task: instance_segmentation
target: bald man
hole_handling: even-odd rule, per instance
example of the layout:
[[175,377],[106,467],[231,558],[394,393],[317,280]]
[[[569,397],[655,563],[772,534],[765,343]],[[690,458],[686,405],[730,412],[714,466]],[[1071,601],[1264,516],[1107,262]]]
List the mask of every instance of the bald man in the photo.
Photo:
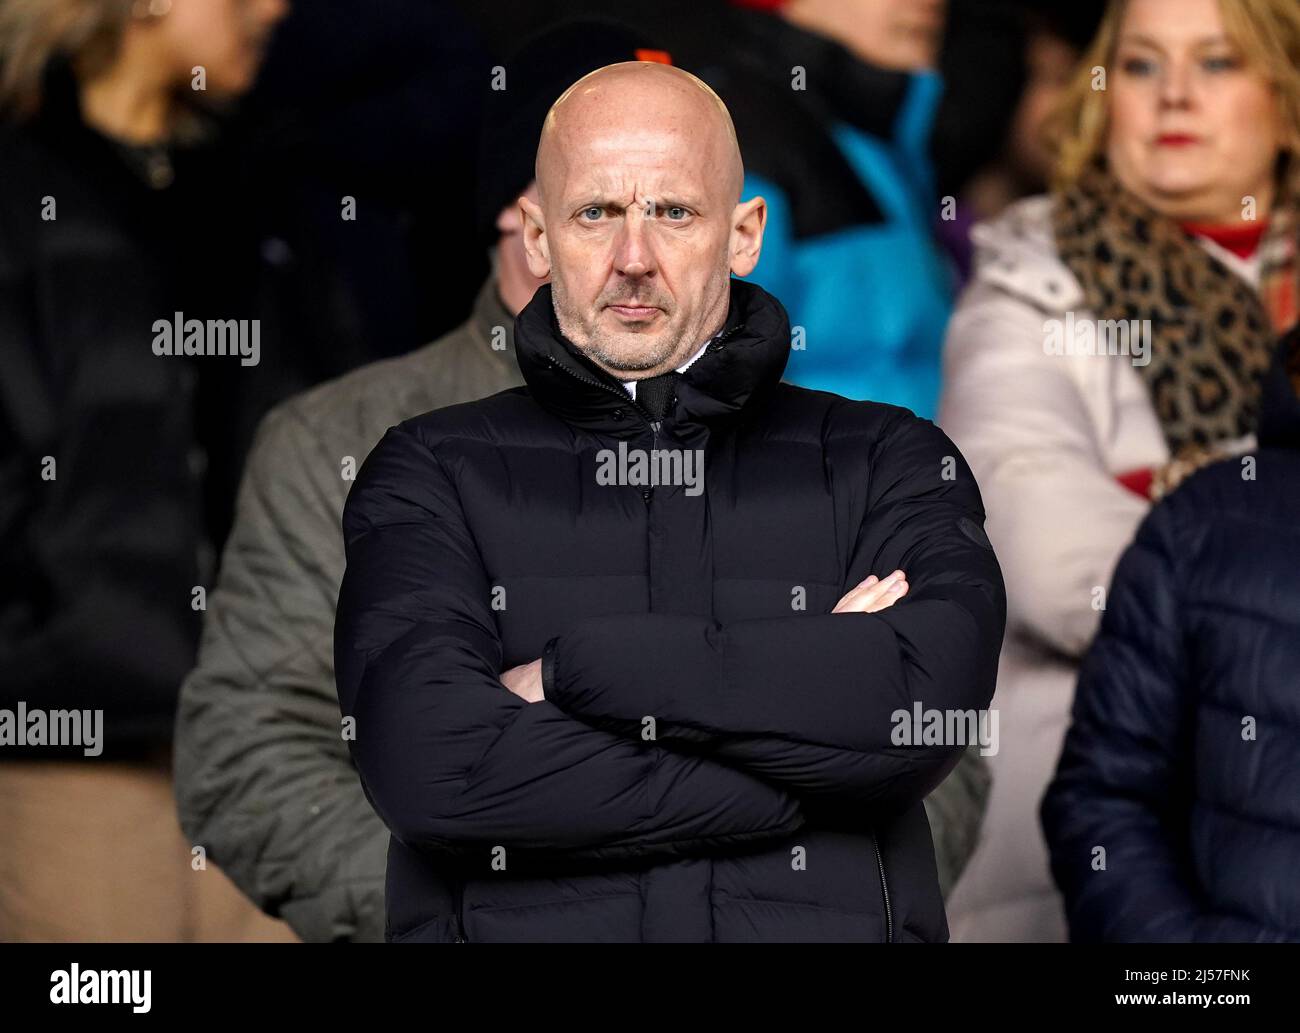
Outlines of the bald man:
[[728,112],[705,84],[673,66],[640,61],[605,67],[576,82],[551,108],[537,151],[537,200],[519,199],[530,271],[548,279],[515,321],[515,350],[526,387],[408,420],[390,429],[362,468],[343,515],[347,562],[334,631],[342,726],[368,797],[389,830],[385,937],[391,941],[942,941],[948,933],[923,799],[986,728],[1006,610],[1000,571],[982,528],[983,508],[970,470],[943,432],[905,410],[781,384],[791,345],[789,321],[778,300],[743,279],[760,255],[766,206],[760,197],[739,204],[743,170]]

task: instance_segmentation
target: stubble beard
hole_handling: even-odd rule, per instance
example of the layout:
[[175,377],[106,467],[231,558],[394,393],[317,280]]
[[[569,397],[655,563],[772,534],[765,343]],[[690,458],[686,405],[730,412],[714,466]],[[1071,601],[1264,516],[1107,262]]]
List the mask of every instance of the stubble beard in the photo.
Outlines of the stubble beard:
[[561,292],[553,289],[552,299],[558,325],[564,335],[579,351],[602,367],[615,373],[638,373],[663,365],[681,346],[681,329],[670,325],[654,335],[634,332],[610,333],[595,325],[589,330]]

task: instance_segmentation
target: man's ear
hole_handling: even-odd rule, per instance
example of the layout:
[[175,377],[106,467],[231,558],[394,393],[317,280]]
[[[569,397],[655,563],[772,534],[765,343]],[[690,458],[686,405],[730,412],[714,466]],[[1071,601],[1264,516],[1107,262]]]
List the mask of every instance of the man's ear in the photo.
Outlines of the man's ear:
[[542,209],[535,203],[524,196],[520,196],[518,202],[523,230],[523,241],[528,267],[533,276],[543,280],[550,275],[551,265]]
[[733,274],[742,277],[749,275],[757,265],[760,256],[767,212],[765,199],[759,196],[736,206],[733,213],[730,241],[730,269]]

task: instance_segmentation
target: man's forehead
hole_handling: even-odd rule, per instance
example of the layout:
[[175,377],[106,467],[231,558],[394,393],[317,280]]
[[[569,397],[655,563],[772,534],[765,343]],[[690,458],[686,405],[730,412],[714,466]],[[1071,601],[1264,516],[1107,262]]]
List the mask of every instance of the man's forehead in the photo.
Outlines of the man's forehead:
[[561,205],[597,203],[607,203],[624,205],[643,204],[651,199],[698,207],[706,205],[707,193],[698,178],[682,176],[677,170],[664,170],[660,173],[651,173],[616,170],[594,170],[564,184],[561,199]]
[[635,191],[641,194],[671,194],[679,201],[699,200],[718,184],[710,184],[709,168],[717,163],[716,148],[704,146],[677,127],[632,125],[594,127],[567,140],[557,141],[557,161],[552,171],[555,189],[567,201],[595,191],[615,196]]

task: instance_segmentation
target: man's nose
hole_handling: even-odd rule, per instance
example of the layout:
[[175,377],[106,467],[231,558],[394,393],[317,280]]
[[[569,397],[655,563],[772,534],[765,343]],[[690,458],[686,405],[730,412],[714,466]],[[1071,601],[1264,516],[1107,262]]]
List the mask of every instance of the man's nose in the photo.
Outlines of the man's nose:
[[651,203],[630,208],[625,213],[616,241],[614,263],[616,271],[627,277],[640,277],[652,275],[656,270],[650,231],[649,220],[653,219],[654,207]]

